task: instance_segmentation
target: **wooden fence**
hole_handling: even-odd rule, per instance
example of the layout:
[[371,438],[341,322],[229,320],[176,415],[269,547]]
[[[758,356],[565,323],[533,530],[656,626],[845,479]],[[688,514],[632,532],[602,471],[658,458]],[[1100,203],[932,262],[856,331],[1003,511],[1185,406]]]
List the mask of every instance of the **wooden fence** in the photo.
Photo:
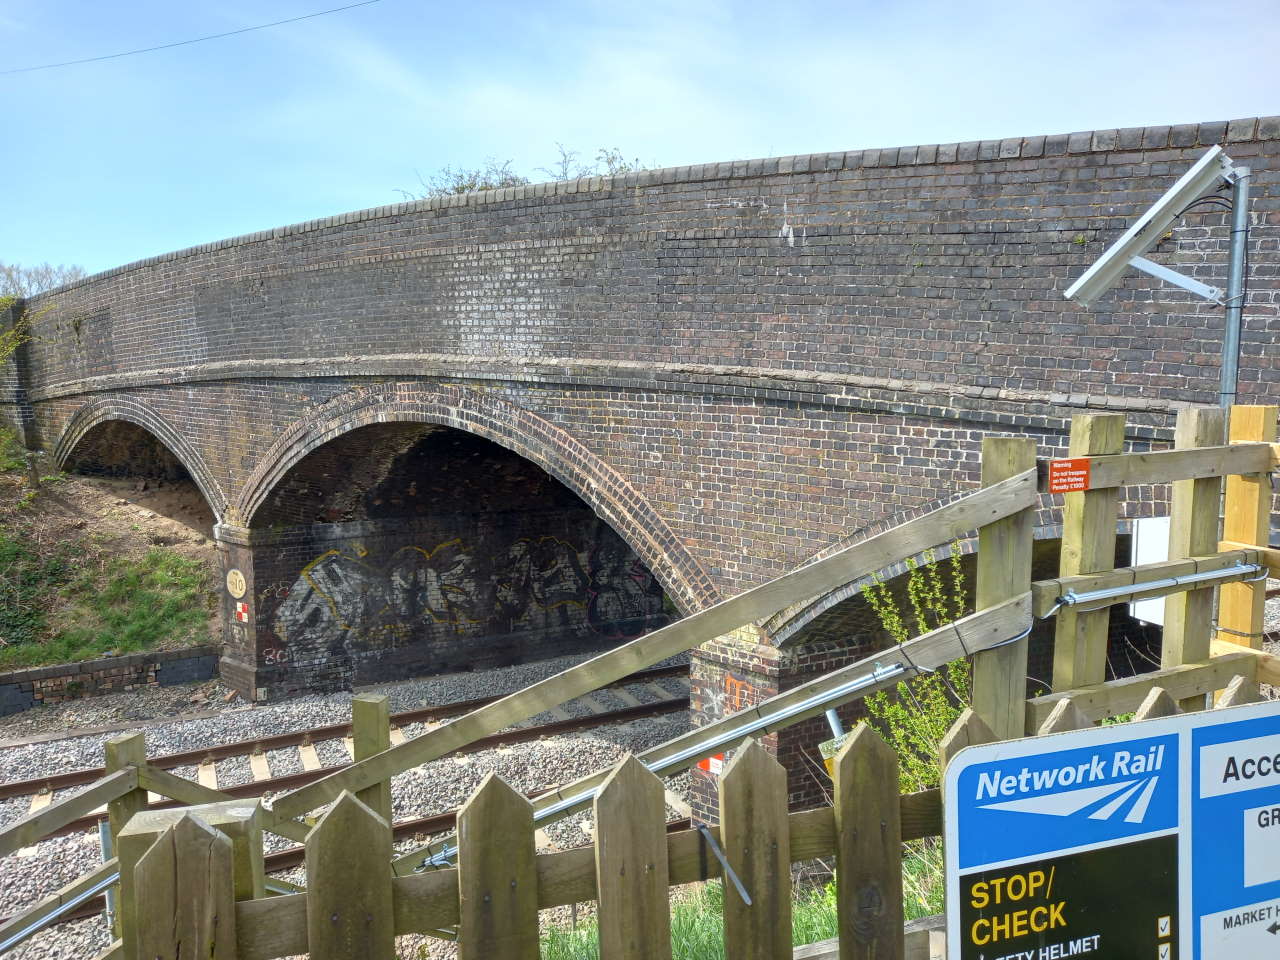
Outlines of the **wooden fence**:
[[137,958],[209,957],[260,960],[309,952],[313,960],[362,960],[394,957],[394,936],[456,927],[460,958],[537,959],[540,908],[596,900],[602,960],[670,957],[669,887],[724,875],[713,844],[725,853],[737,878],[725,880],[723,917],[727,957],[747,959],[791,957],[792,862],[831,857],[836,869],[836,903],[841,929],[858,930],[857,950],[841,956],[904,957],[901,841],[939,834],[940,811],[937,791],[899,798],[897,757],[876,733],[863,725],[848,740],[835,762],[833,805],[822,809],[788,814],[785,770],[754,740],[737,752],[720,779],[720,825],[715,828],[666,831],[663,783],[632,756],[610,771],[593,801],[595,840],[593,846],[535,856],[532,803],[491,774],[460,810],[457,867],[397,878],[389,870],[391,835],[387,820],[346,791],[318,822],[306,841],[306,892],[278,897],[243,899],[255,887],[252,842],[262,810],[245,802],[139,814],[121,834],[121,861],[130,865],[123,876],[125,927],[136,931]]
[[[1280,660],[1261,652],[1263,583],[1239,568],[1254,563],[1280,577],[1280,552],[1267,547],[1273,473],[1279,459],[1276,407],[1234,407],[1229,425],[1220,409],[1188,408],[1179,416],[1174,450],[1123,454],[1124,419],[1106,414],[1074,419],[1069,454],[1085,462],[1089,489],[1066,495],[1060,574],[1052,580],[1031,583],[1033,520],[1046,472],[1030,440],[992,437],[983,443],[982,489],[400,744],[390,747],[374,707],[356,713],[356,763],[275,800],[270,811],[148,765],[140,734],[108,743],[106,776],[74,797],[55,802],[0,832],[0,855],[12,853],[107,803],[118,857],[0,926],[0,941],[57,913],[66,902],[119,873],[123,938],[108,954],[171,956],[152,942],[162,929],[204,930],[214,957],[342,956],[340,943],[374,944],[363,956],[377,956],[392,935],[459,925],[463,956],[517,956],[476,946],[498,936],[529,940],[529,909],[598,898],[611,942],[604,956],[663,956],[667,885],[719,875],[703,834],[686,830],[658,843],[648,809],[618,796],[623,782],[641,799],[659,782],[649,770],[669,774],[697,762],[697,746],[716,734],[732,746],[822,711],[804,698],[840,690],[881,660],[897,659],[909,676],[970,654],[974,665],[974,702],[943,744],[944,759],[963,745],[1079,727],[1119,712],[1201,708],[1210,693],[1229,704],[1250,697],[1259,682],[1280,684]],[[585,778],[529,803],[495,780],[473,797],[459,823],[459,866],[426,874],[411,873],[429,847],[391,861],[389,778],[646,666],[977,530],[977,614],[647,751],[620,769]],[[733,919],[735,891],[726,889],[726,929],[758,946],[763,938],[742,933],[780,903],[790,878],[782,863],[832,854],[843,864],[840,956],[902,956],[899,840],[938,834],[941,825],[937,792],[901,798],[885,794],[890,756],[871,734],[861,730],[841,756],[834,808],[790,815],[765,813],[765,786],[776,776],[758,748],[741,749],[721,787],[728,856],[753,897],[766,907]],[[1108,604],[1168,595],[1161,669],[1125,680],[1105,680]],[[1113,568],[1121,488],[1173,482],[1170,560],[1136,567]],[[620,815],[634,830],[600,828],[598,847],[534,857],[524,839],[525,818],[554,806],[564,814],[592,802],[603,825]],[[308,891],[264,898],[261,875],[263,829],[307,843]],[[1052,694],[1026,701],[1026,631],[1031,619],[1058,616]],[[780,838],[768,857],[732,834],[735,811],[748,808]],[[191,879],[188,891],[146,892],[143,912],[133,910],[135,891],[166,864]],[[350,884],[329,875],[359,876],[381,906],[366,897],[364,919],[352,921]],[[1133,592],[1096,605],[1062,606],[1062,597],[1118,586]],[[849,700],[896,683],[902,672],[856,683]],[[193,806],[185,812],[147,810],[147,791]],[[1168,583],[1169,577],[1227,571],[1212,583]],[[338,800],[317,823],[300,817]],[[492,886],[499,867],[509,873],[506,889]],[[364,838],[345,854],[343,833]],[[647,952],[625,951],[641,935]]]

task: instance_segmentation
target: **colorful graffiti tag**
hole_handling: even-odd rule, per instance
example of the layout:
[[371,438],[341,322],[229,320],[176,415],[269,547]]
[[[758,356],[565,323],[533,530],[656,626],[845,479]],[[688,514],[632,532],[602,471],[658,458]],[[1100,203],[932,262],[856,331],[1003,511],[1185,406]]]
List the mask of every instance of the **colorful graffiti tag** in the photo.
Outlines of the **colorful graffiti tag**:
[[277,601],[271,628],[279,645],[274,661],[287,662],[289,648],[304,648],[334,655],[412,642],[440,629],[471,634],[584,625],[603,639],[620,640],[639,635],[654,615],[661,612],[661,591],[651,575],[620,540],[598,539],[585,551],[559,537],[542,536],[518,538],[501,556],[481,559],[457,537],[428,548],[416,545],[398,547],[381,564],[370,561],[370,551],[360,541],[324,551],[305,564],[293,584],[270,584],[260,591],[262,600]]

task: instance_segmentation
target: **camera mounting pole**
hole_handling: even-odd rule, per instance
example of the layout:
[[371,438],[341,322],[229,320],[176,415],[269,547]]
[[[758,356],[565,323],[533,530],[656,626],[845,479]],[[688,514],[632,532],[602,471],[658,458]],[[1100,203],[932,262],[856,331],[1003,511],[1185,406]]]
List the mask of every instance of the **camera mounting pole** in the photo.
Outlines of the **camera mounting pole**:
[[1251,174],[1250,168],[1236,166],[1229,177],[1232,181],[1232,210],[1227,289],[1225,303],[1225,323],[1219,404],[1225,409],[1236,403],[1242,321],[1246,288],[1247,239],[1249,226],[1249,194]]

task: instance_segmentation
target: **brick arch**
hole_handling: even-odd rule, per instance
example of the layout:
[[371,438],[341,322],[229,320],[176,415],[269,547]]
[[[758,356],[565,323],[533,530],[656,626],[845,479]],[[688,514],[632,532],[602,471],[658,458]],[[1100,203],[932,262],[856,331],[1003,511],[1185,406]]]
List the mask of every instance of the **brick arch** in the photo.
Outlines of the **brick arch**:
[[[794,646],[804,642],[804,629],[834,608],[857,595],[863,586],[870,582],[871,577],[862,577],[843,584],[809,600],[783,609],[763,622],[761,627],[772,643],[781,647]],[[876,534],[929,513],[973,493],[971,488],[950,494],[930,503],[875,522],[826,546],[798,565],[797,569],[869,539]],[[1059,540],[1062,535],[1061,525],[1052,523],[1052,510],[1042,509],[1037,510],[1037,521],[1034,526],[1034,537],[1037,542]],[[907,573],[909,568],[904,559],[878,571],[874,575],[886,581],[893,581]],[[977,553],[977,538],[970,534],[958,540],[955,545],[962,556]],[[943,560],[951,555],[953,545],[944,543],[936,546],[934,551],[937,558]],[[1133,520],[1121,518],[1117,520],[1117,533],[1127,533]]]
[[79,407],[60,435],[53,452],[53,463],[61,470],[76,447],[92,429],[101,424],[112,421],[125,421],[140,427],[156,438],[179,462],[188,473],[218,520],[224,515],[228,505],[228,498],[196,449],[155,410],[137,399],[114,397],[92,401]]
[[406,382],[379,385],[342,394],[286,430],[265,453],[228,510],[227,520],[249,526],[273,488],[310,452],[354,429],[385,422],[418,422],[446,426],[483,437],[534,463],[574,492],[634,550],[684,613],[694,612],[719,601],[719,593],[705,571],[653,507],[625,478],[569,433],[522,407],[500,397],[455,385]]

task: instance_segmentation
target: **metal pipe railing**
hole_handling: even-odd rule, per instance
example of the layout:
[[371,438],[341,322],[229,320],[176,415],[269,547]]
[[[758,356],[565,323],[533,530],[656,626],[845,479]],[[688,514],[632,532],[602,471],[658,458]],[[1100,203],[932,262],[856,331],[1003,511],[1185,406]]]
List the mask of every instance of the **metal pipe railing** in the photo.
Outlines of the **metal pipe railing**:
[[36,920],[12,934],[0,943],[0,954],[19,944],[41,929],[54,923],[65,913],[118,882],[120,873],[118,871],[107,876],[59,906],[57,910]]
[[[1057,604],[1046,613],[1042,619],[1048,618],[1063,606],[1075,607],[1081,604],[1099,601],[1111,601],[1141,593],[1171,589],[1193,583],[1208,583],[1233,577],[1260,573],[1265,578],[1269,569],[1258,564],[1237,564],[1229,567],[1213,571],[1206,571],[1080,593],[1071,590],[1057,598]],[[1110,602],[1100,604],[1099,608],[1110,605]]]

